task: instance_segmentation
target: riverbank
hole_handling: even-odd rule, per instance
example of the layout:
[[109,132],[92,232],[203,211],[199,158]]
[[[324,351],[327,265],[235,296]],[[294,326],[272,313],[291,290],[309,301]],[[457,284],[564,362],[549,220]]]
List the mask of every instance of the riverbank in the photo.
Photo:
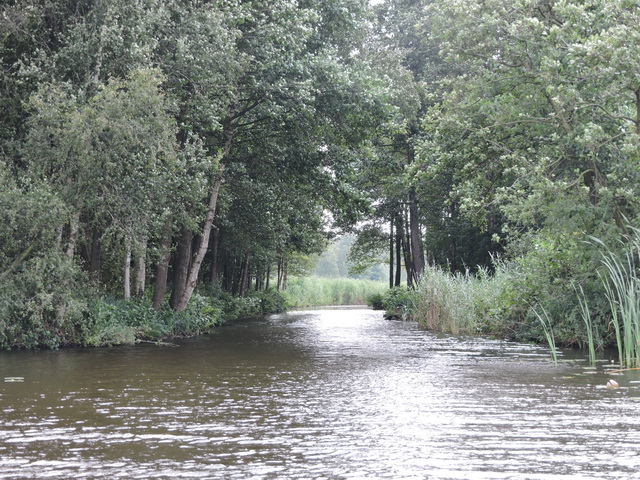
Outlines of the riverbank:
[[228,321],[243,317],[282,312],[287,308],[285,296],[280,292],[270,290],[250,293],[242,297],[237,297],[218,289],[207,289],[193,295],[186,309],[178,312],[165,305],[159,310],[153,310],[150,298],[144,297],[127,300],[110,296],[101,296],[96,293],[74,300],[74,311],[66,313],[64,322],[38,321],[44,317],[33,314],[22,324],[10,324],[0,321],[0,348],[5,350],[71,347],[100,347],[118,345],[130,345],[143,342],[163,342],[205,334]]
[[[130,345],[142,342],[164,342],[210,333],[217,327],[233,319],[283,312],[290,309],[331,305],[364,305],[370,296],[384,291],[385,285],[379,282],[346,278],[295,277],[290,279],[287,291],[267,290],[250,290],[243,296],[235,296],[221,289],[209,287],[201,288],[192,297],[185,310],[177,312],[166,304],[159,310],[154,310],[149,297],[134,297],[129,300],[85,290],[83,297],[79,292],[76,298],[66,300],[70,306],[61,316],[53,312],[23,312],[21,323],[0,322],[0,349],[26,349],[72,347],[100,347],[118,345]],[[64,318],[59,322],[50,321],[51,318]]]
[[[592,284],[590,288],[590,301],[583,289],[569,283],[557,285],[554,297],[542,297],[537,291],[526,284],[529,280],[515,263],[498,263],[492,273],[482,270],[475,274],[453,274],[436,267],[427,268],[416,289],[397,287],[370,298],[369,305],[377,309],[385,310],[387,318],[413,320],[427,330],[442,333],[479,335],[527,343],[548,344],[552,349],[557,346],[585,349],[593,358],[595,351],[616,346],[623,353],[626,347],[618,341],[624,340],[623,325],[615,326],[605,298],[598,301]],[[620,363],[630,364],[635,362],[632,358]],[[589,308],[590,303],[598,308]]]

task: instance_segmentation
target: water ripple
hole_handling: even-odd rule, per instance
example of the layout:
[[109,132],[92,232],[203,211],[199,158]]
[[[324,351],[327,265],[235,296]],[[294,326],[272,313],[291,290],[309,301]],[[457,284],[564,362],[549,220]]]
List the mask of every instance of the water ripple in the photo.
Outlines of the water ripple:
[[598,479],[631,478],[640,468],[640,417],[636,416],[640,377],[634,372],[617,377],[623,389],[606,390],[605,362],[595,370],[584,369],[585,361],[568,357],[554,367],[543,348],[476,338],[432,335],[404,322],[386,322],[377,313],[364,310],[322,311],[282,315],[226,326],[214,335],[184,342],[179,350],[145,347],[29,353],[0,353],[0,367],[6,375],[20,375],[25,381],[0,385],[4,420],[0,426],[0,478],[82,478],[375,479]]

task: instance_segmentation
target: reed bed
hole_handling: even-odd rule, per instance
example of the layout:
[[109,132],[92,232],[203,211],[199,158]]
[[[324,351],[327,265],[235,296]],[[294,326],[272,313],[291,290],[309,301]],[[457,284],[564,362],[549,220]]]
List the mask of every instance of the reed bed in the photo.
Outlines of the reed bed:
[[486,270],[481,270],[475,275],[458,273],[452,274],[437,267],[433,267],[426,270],[421,280],[415,300],[413,316],[421,325],[430,330],[446,333],[461,334],[491,333],[498,328],[493,321],[501,316],[494,311],[498,303],[498,296],[502,294],[504,279],[500,276],[490,276]]
[[375,294],[380,294],[386,290],[386,283],[367,280],[346,278],[300,277],[296,277],[289,280],[286,293],[289,304],[293,307],[326,306],[335,305],[365,305],[369,297]]
[[[550,353],[553,361],[557,366],[558,359],[556,343],[553,328],[553,323],[546,311],[542,305],[538,305],[537,307],[532,306],[531,309],[533,313],[539,321],[543,328],[544,335],[550,349]],[[539,307],[540,311],[537,311]]]

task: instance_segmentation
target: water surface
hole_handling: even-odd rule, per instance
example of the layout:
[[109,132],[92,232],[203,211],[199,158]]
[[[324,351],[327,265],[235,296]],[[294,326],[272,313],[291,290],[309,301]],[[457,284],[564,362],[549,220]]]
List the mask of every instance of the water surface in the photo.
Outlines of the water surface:
[[[298,312],[233,323],[217,330],[215,334],[181,342],[178,348],[144,345],[98,349],[0,353],[1,377],[25,377],[23,382],[0,382],[0,478],[144,478],[311,479],[553,479],[635,478],[640,469],[640,373],[608,374],[609,360],[590,370],[582,357],[566,358],[555,367],[544,348],[484,339],[433,335],[410,323],[385,321],[377,311],[347,309]],[[608,391],[604,386],[613,377],[623,388]]]

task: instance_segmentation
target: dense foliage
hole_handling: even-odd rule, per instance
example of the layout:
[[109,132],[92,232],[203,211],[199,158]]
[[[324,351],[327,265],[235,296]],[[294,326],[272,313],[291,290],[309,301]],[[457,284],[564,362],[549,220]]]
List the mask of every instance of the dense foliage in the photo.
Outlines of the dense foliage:
[[[120,0],[109,2],[54,0],[12,0],[0,6],[0,208],[0,346],[9,347],[111,342],[85,333],[113,317],[109,311],[142,309],[123,331],[143,332],[149,314],[159,326],[195,311],[213,311],[220,291],[243,299],[286,289],[289,276],[312,270],[308,263],[338,231],[357,235],[348,260],[356,273],[388,257],[389,301],[401,296],[403,307],[430,328],[497,334],[523,340],[544,340],[548,327],[562,344],[617,344],[612,323],[625,301],[612,295],[611,264],[630,255],[640,210],[640,80],[639,4],[635,1],[519,0],[387,0],[370,4],[365,0],[274,1]],[[198,322],[174,329],[162,327],[140,338],[159,338],[159,332],[204,332],[211,324]],[[406,280],[409,290],[397,289]]]

